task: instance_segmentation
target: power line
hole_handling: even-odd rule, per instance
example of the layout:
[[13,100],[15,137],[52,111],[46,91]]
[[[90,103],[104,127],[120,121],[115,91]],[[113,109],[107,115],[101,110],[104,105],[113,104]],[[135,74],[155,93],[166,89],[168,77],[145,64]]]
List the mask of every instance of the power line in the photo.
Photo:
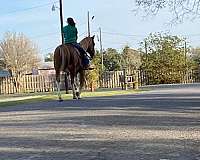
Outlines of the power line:
[[77,25],[80,27],[81,26],[85,26],[87,23],[88,22],[84,22]]
[[[79,37],[85,36],[87,33],[87,31],[84,32],[80,34],[79,33]],[[97,33],[99,31],[97,30],[92,30],[91,33]]]
[[[147,35],[141,35],[127,34],[115,32],[111,32],[105,31],[103,33],[111,35],[127,36],[126,37],[128,36],[129,37],[143,37]],[[200,35],[200,33],[196,33],[198,34],[184,34],[179,36],[182,36],[195,37],[199,37]]]
[[[40,8],[47,6],[52,5],[52,1],[51,3],[48,3],[44,4],[31,7],[22,9],[21,10],[17,10],[9,12],[8,12],[2,15],[17,13],[18,12],[22,12],[35,9]],[[56,1],[53,3],[57,3],[59,1]]]
[[107,44],[121,45],[129,45],[133,43],[134,42],[119,42],[107,41],[107,40],[102,43]]
[[144,37],[146,35],[138,35],[126,34],[114,32],[106,32],[104,31],[103,33],[111,35],[115,35],[124,36],[128,37],[126,36],[131,37]]
[[59,32],[53,32],[51,33],[43,34],[32,37],[29,38],[34,39],[44,37],[56,35],[59,35]]
[[79,35],[79,39],[81,36],[85,36],[87,33],[87,31],[82,33]]
[[181,35],[187,37],[187,36],[190,37],[199,37],[200,35],[200,34],[187,34],[189,35],[186,34]]

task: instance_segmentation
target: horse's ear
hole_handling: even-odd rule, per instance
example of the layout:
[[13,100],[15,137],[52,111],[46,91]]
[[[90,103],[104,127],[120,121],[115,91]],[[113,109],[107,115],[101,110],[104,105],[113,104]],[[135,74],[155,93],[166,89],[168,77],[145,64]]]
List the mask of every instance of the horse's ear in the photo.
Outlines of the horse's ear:
[[92,38],[93,40],[95,37],[95,35],[93,35]]

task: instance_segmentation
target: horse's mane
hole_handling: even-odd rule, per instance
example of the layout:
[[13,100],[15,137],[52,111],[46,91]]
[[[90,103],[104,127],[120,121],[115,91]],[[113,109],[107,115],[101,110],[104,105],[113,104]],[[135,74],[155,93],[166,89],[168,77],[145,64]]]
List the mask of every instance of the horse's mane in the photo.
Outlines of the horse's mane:
[[79,42],[81,46],[85,49],[87,49],[87,48],[89,45],[90,41],[90,37],[86,37],[84,38]]
[[86,37],[82,39],[79,43],[83,43],[90,37]]

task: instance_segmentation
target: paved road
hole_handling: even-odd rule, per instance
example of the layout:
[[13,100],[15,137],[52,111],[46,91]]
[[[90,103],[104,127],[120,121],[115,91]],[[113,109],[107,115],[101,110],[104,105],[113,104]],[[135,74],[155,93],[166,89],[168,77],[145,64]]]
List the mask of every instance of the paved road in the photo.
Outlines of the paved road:
[[155,90],[141,94],[121,96],[94,98],[89,98],[78,101],[68,100],[61,103],[54,101],[43,103],[38,102],[34,104],[12,107],[0,108],[0,160],[200,160],[200,85],[178,86],[154,87]]

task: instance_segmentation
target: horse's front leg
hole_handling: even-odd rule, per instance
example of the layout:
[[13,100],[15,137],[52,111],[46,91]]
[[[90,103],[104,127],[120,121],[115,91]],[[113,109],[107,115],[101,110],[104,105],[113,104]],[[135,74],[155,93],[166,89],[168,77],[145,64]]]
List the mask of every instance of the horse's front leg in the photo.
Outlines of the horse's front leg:
[[79,73],[79,77],[78,81],[79,87],[79,94],[78,98],[81,99],[81,95],[83,87],[84,87],[85,81],[85,71],[83,70],[82,69]]

